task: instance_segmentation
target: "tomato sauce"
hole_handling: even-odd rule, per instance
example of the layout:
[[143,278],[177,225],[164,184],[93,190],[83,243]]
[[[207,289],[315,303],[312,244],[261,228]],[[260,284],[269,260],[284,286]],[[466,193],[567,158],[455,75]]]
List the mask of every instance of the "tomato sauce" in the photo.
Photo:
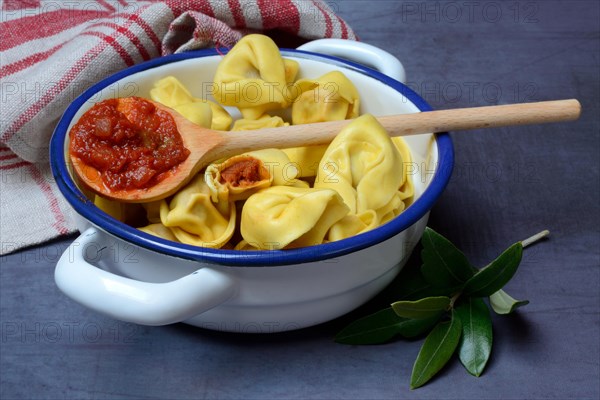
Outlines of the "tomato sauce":
[[260,172],[261,166],[259,160],[252,158],[241,160],[229,166],[221,171],[221,183],[228,183],[235,187],[239,187],[248,186],[261,180],[261,176]]
[[170,114],[158,108],[149,101],[136,97],[105,100],[95,105],[83,115],[70,131],[70,152],[85,164],[93,167],[100,172],[104,183],[109,190],[119,190],[142,189],[153,186],[165,178],[167,173],[175,168],[189,156],[190,152],[184,145],[174,120]]

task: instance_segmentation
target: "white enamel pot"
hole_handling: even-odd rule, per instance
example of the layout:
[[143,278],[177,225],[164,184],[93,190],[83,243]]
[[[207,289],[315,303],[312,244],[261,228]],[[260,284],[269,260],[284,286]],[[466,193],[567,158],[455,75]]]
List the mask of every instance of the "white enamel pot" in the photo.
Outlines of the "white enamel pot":
[[[81,218],[81,236],[70,245],[57,264],[55,272],[56,284],[67,296],[89,308],[120,320],[147,325],[161,325],[183,322],[203,328],[226,331],[262,333],[285,331],[311,326],[336,318],[356,308],[374,296],[396,277],[422,234],[430,210],[443,191],[450,177],[454,159],[451,141],[447,134],[423,135],[406,138],[414,159],[407,169],[416,187],[416,200],[400,216],[375,230],[343,240],[299,249],[272,251],[240,251],[202,248],[172,242],[143,233],[114,219],[95,207],[74,182],[67,155],[69,129],[82,113],[96,102],[110,97],[146,96],[155,81],[167,75],[177,76],[196,97],[211,98],[206,94],[221,56],[215,49],[166,56],[128,68],[96,84],[75,100],[66,111],[56,128],[51,143],[51,162],[53,174],[62,193]],[[300,62],[300,77],[317,77],[331,70],[341,70],[354,82],[361,96],[361,112],[381,115],[431,110],[424,100],[400,82],[406,78],[402,64],[390,54],[367,44],[341,40],[324,39],[308,43],[296,50],[282,49],[282,55]]]

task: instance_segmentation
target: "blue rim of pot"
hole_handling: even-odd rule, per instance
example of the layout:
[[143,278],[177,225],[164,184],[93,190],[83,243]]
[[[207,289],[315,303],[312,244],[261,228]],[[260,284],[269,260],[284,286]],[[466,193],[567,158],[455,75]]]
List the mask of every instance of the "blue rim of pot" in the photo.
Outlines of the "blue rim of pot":
[[[160,57],[129,67],[110,76],[93,85],[73,101],[64,113],[54,131],[50,145],[50,160],[52,173],[59,189],[62,194],[78,214],[100,229],[128,242],[159,253],[180,258],[207,263],[231,266],[268,266],[287,265],[314,262],[341,256],[361,250],[391,238],[414,224],[429,212],[443,192],[449,181],[454,164],[454,152],[452,142],[448,133],[435,133],[435,141],[438,152],[438,160],[432,180],[420,197],[397,217],[375,229],[343,240],[294,249],[259,251],[213,249],[178,243],[148,234],[117,220],[99,209],[94,204],[79,188],[70,175],[64,150],[70,124],[79,109],[93,96],[108,86],[126,77],[139,72],[174,62],[195,58],[219,55],[225,53],[226,49],[205,49]],[[431,106],[410,88],[386,75],[365,66],[337,57],[292,49],[281,49],[282,55],[326,62],[353,70],[375,79],[400,92],[422,112],[432,111]]]

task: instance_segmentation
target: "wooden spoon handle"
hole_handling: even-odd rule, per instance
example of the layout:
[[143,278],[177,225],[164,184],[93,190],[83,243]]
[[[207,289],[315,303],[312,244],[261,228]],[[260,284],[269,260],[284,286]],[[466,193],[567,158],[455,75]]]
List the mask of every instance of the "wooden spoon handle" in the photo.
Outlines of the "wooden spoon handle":
[[408,135],[435,132],[456,131],[519,125],[536,124],[575,120],[579,117],[581,109],[580,103],[575,99],[562,100],[531,103],[489,106],[448,110],[441,110],[422,113],[403,115],[399,118],[394,118],[395,116],[377,118],[390,133],[390,136]]
[[[377,117],[379,121],[391,136],[400,136],[439,132],[531,124],[535,124],[574,120],[579,117],[581,110],[581,105],[576,99],[553,101],[456,109]],[[349,120],[312,124],[298,125],[286,127],[262,129],[258,131],[232,132],[227,134],[227,153],[235,154],[260,148],[287,148],[300,146],[317,145],[330,143],[343,127],[348,124]],[[221,156],[231,155],[224,152]]]

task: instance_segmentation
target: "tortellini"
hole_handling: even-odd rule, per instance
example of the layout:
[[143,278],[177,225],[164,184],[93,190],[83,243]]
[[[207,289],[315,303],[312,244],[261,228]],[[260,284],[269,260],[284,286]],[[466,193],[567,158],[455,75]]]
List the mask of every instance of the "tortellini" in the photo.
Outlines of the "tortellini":
[[193,97],[192,95],[178,79],[172,76],[168,76],[156,82],[153,89],[149,90],[151,99],[174,109],[189,120],[199,125],[217,130],[228,130],[232,122],[232,118],[229,114],[223,107],[216,103],[211,101]]
[[147,221],[153,224],[154,223],[161,223],[161,213],[160,215],[162,205],[166,200],[157,200],[159,201],[154,201],[142,204],[146,212]]
[[393,137],[392,141],[401,155],[403,162],[403,171],[400,173],[404,179],[403,183],[402,183],[398,194],[401,199],[408,205],[411,201],[414,195],[414,187],[412,179],[408,176],[408,172],[407,170],[408,166],[412,164],[412,157],[409,148],[405,141],[402,137]]
[[[328,188],[336,190],[350,209],[350,215],[338,225],[332,228],[329,240],[337,240],[370,230],[396,217],[404,208],[404,201],[406,193],[401,191],[406,181],[405,165],[401,154],[384,129],[373,116],[367,114],[358,118],[344,128],[329,145],[320,163],[314,186],[316,188]],[[404,189],[409,191],[413,187]]]
[[194,98],[194,104],[199,103],[205,103],[209,105],[212,112],[212,118],[210,128],[215,130],[228,131],[232,123],[233,119],[229,113],[220,105],[212,101],[202,99],[198,98]]
[[303,92],[295,101],[292,107],[292,120],[293,124],[301,124],[358,118],[360,105],[359,94],[353,83],[342,73],[338,71],[332,71],[315,80],[315,86],[313,89]]
[[243,200],[259,190],[274,185],[296,185],[298,173],[296,166],[292,164],[284,152],[277,149],[266,149],[246,153],[231,157],[223,161],[210,164],[204,172],[205,181],[210,191],[213,201],[234,201]]
[[148,233],[168,239],[175,237],[178,242],[204,247],[219,248],[226,244],[232,237],[236,226],[236,208],[234,202],[212,202],[210,195],[210,190],[204,181],[203,176],[199,174],[172,198],[170,202],[163,200],[152,203],[147,208],[149,215],[155,216],[158,209],[160,223],[156,222],[140,229]]
[[177,111],[187,119],[192,122],[196,124],[207,128],[211,128],[212,124],[212,111],[210,106],[208,103],[196,102],[187,103],[173,107],[173,109]]
[[353,213],[359,213],[369,210],[377,210],[386,206],[391,200],[404,180],[402,174],[402,158],[385,130],[381,125],[372,115],[367,114],[358,118],[343,129],[330,144],[321,161],[314,186],[318,188],[330,188],[336,190],[342,197]]
[[161,238],[177,242],[178,240],[177,238],[169,228],[165,226],[161,223],[154,223],[138,229],[144,232]]
[[242,119],[235,121],[235,122],[231,130],[233,131],[237,131],[254,130],[264,128],[272,128],[285,126],[289,126],[289,123],[285,122],[281,117],[277,116],[272,116],[264,115],[257,119]]
[[144,221],[144,209],[140,204],[130,203],[125,203],[107,199],[98,195],[94,195],[94,205],[107,214],[116,219],[127,224],[138,225],[139,221]]
[[[358,117],[360,104],[358,91],[353,84],[345,75],[338,71],[333,71],[322,76],[315,81],[316,87],[301,94],[295,101],[292,107],[292,124],[303,124],[355,118]],[[298,147],[284,150],[290,159],[298,164],[301,177],[315,176],[318,165],[326,150],[327,145],[318,146]]]
[[299,67],[296,61],[283,59],[276,44],[267,36],[256,34],[252,34],[244,37],[236,44],[222,60],[217,68],[214,79],[213,96],[221,105],[238,107],[245,119],[257,119],[269,111],[288,107],[302,92],[315,86],[314,82],[303,80],[293,83]]
[[173,108],[180,105],[193,102],[193,96],[178,79],[172,76],[168,76],[155,82],[154,86],[150,91],[150,95],[151,99],[164,105]]
[[330,227],[345,216],[349,210],[337,192],[330,189],[323,189],[274,186],[256,193],[247,199],[242,211],[241,222],[241,234],[248,245],[261,249],[277,249],[303,247],[322,243]]
[[328,233],[327,240],[330,241],[336,241],[362,233],[373,229],[380,225],[377,213],[373,210],[368,210],[360,214],[349,214],[333,225]]
[[317,145],[315,146],[310,146],[298,147],[283,149],[290,161],[298,166],[299,173],[299,177],[303,178],[306,177],[315,177],[319,164],[328,146],[326,145]]
[[127,205],[127,203],[115,202],[98,195],[95,195],[94,201],[94,205],[107,214],[120,221],[124,221],[126,215],[125,208]]

